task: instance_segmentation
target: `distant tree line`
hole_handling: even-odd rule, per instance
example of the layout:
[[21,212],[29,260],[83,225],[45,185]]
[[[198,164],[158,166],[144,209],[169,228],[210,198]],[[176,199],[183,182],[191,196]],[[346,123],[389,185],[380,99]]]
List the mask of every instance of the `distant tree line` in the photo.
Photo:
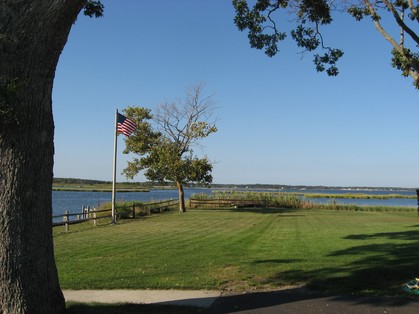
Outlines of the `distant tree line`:
[[[198,188],[203,187],[233,189],[231,188],[247,189],[278,189],[276,190],[285,189],[295,189],[318,190],[350,189],[354,190],[358,189],[363,190],[379,190],[383,191],[398,190],[416,190],[413,188],[387,187],[377,187],[355,186],[347,187],[349,186],[324,186],[320,185],[316,186],[294,185],[268,184],[211,184],[210,186],[198,183],[189,183],[184,186],[190,188]],[[101,185],[112,184],[111,181],[94,180],[74,178],[54,178],[53,185]],[[154,187],[159,186],[172,187],[176,187],[176,183],[171,181],[161,182],[145,181],[147,182],[121,182],[122,184],[131,186]]]
[[53,180],[53,184],[66,185],[71,184],[71,185],[75,184],[84,185],[105,184],[110,184],[113,182],[109,181],[91,180],[87,179],[69,178],[54,178]]
[[[53,184],[56,185],[111,185],[113,181],[93,180],[89,179],[71,178],[54,178],[53,180]],[[149,187],[155,185],[155,183],[153,182],[123,182],[124,185],[139,186],[145,186]]]

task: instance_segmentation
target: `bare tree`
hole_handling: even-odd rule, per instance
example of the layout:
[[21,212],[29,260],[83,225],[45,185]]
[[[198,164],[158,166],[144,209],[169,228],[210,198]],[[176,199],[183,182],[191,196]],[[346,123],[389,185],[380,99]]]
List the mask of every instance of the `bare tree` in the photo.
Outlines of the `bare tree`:
[[[215,124],[215,119],[212,119],[214,106],[211,96],[203,96],[203,83],[189,86],[185,98],[176,102],[160,104],[153,117],[148,109],[131,107],[124,110],[125,114],[139,126],[134,135],[126,139],[126,153],[133,152],[142,157],[129,162],[124,172],[126,176],[132,178],[141,170],[145,170],[145,176],[151,181],[171,181],[176,183],[179,193],[179,212],[186,212],[183,184],[190,182],[197,182],[207,184],[212,182],[212,166],[207,157],[199,158],[193,153],[193,148],[201,145],[199,141],[217,131]],[[153,122],[153,127],[148,121]]]

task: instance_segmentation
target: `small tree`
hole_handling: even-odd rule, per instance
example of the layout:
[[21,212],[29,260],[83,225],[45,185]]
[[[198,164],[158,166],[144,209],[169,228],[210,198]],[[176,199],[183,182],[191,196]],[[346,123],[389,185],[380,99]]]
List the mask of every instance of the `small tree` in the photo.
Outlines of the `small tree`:
[[183,186],[186,182],[194,182],[207,184],[212,182],[212,165],[207,157],[199,158],[193,154],[193,147],[199,145],[198,141],[217,131],[215,123],[212,119],[212,96],[202,98],[203,84],[188,87],[186,96],[184,100],[170,104],[166,103],[159,105],[154,116],[149,109],[138,107],[129,107],[123,110],[126,116],[137,123],[138,128],[134,134],[125,140],[126,146],[124,153],[132,152],[141,156],[128,163],[127,167],[123,172],[128,178],[132,178],[141,171],[145,170],[144,174],[148,180],[163,182],[171,181],[176,183],[179,193],[179,212],[186,212]]

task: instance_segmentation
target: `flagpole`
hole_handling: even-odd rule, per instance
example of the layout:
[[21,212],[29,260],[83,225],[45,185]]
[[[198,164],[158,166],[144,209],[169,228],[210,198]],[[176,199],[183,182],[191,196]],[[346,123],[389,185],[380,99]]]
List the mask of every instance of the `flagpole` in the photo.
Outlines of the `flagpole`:
[[115,120],[114,139],[114,147],[113,166],[113,174],[112,193],[112,223],[116,224],[116,211],[115,204],[116,184],[116,173],[117,153],[117,129],[118,113],[118,109],[116,109]]

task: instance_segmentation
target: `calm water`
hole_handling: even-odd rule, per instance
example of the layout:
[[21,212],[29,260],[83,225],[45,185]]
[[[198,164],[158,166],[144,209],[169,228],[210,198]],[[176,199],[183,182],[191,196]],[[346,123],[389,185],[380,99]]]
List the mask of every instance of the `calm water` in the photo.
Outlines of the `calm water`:
[[[53,215],[63,215],[67,209],[71,213],[80,213],[83,206],[97,207],[101,203],[110,202],[112,197],[111,192],[77,192],[53,191],[52,199]],[[117,192],[116,197],[117,201],[138,201],[142,202],[164,200],[178,197],[178,190],[152,190],[149,192]],[[374,199],[336,199],[337,202],[343,204],[369,205],[388,206],[407,206],[416,207],[417,203],[416,199],[388,199],[384,200]],[[355,193],[376,194],[380,195],[391,194],[416,195],[415,191],[395,191],[363,190],[271,190],[262,190],[260,189],[256,191],[267,192],[289,192],[335,194],[348,193]],[[198,188],[200,189],[189,189],[185,188],[185,197],[189,199],[192,194],[201,193],[211,194],[212,189]],[[332,199],[312,198],[310,201],[318,203],[330,203]],[[238,191],[251,191],[251,189],[230,189]],[[227,189],[219,189],[222,190],[229,190]]]
[[[52,198],[53,215],[63,215],[67,209],[71,213],[81,213],[83,206],[97,207],[100,203],[111,202],[112,198],[112,192],[87,192],[53,191]],[[152,190],[149,192],[120,192],[116,193],[116,201],[136,201],[143,202],[165,200],[174,198],[178,198],[178,190]],[[185,198],[190,198],[191,195],[197,193],[204,193],[211,194],[211,189],[185,189]]]

